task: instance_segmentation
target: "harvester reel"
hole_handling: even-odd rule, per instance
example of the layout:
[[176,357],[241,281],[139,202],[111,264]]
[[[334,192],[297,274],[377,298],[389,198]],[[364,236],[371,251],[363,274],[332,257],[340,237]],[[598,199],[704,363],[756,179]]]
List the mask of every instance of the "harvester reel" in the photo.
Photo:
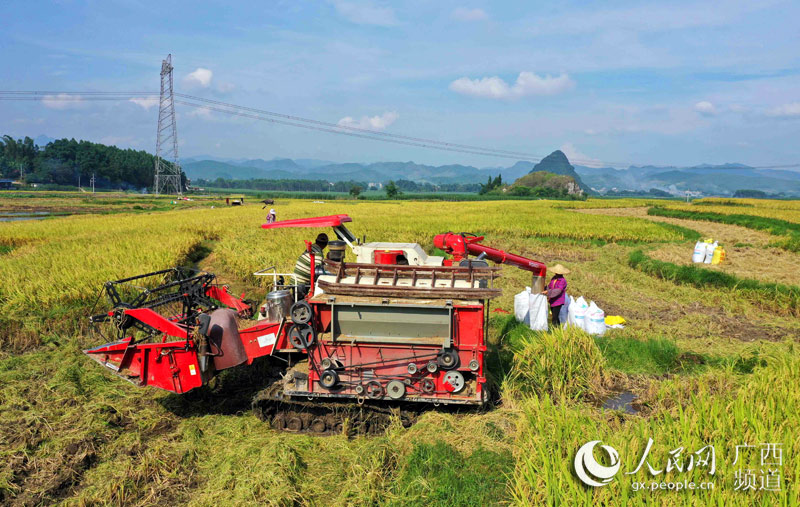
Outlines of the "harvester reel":
[[430,393],[434,392],[435,388],[435,384],[432,379],[426,378],[422,380],[421,387],[422,391],[426,393]]
[[315,343],[316,339],[316,333],[312,326],[306,324],[294,325],[289,333],[289,340],[296,349],[307,349]]
[[320,384],[325,388],[329,390],[334,389],[338,385],[339,381],[339,377],[337,373],[333,370],[325,370],[320,376]]
[[406,391],[406,387],[404,383],[398,380],[391,380],[387,385],[387,393],[390,398],[395,399],[400,399],[405,395]]
[[417,373],[418,369],[417,364],[415,363],[409,363],[407,367],[407,369],[408,373],[412,375]]
[[434,372],[438,371],[439,367],[436,361],[431,360],[427,363],[426,367],[427,371],[431,373],[436,373]]
[[313,313],[311,306],[305,301],[298,301],[292,305],[290,310],[291,320],[296,324],[307,324],[311,320]]
[[466,384],[463,376],[460,372],[456,370],[452,370],[447,372],[444,377],[444,382],[449,383],[452,388],[454,393],[457,393],[463,390]]
[[441,369],[446,370],[451,370],[458,367],[459,363],[459,358],[458,353],[453,349],[449,348],[441,350],[437,358],[437,362]]

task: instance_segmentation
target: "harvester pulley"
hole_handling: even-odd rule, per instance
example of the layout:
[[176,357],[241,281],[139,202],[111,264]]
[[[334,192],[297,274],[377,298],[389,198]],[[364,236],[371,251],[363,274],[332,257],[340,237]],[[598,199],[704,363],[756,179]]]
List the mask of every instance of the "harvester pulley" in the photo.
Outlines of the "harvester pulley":
[[465,385],[465,380],[463,376],[458,370],[452,370],[447,372],[444,377],[444,381],[445,385],[449,385],[450,387],[448,390],[452,392],[457,393],[464,389]]
[[391,380],[387,385],[386,390],[389,397],[393,399],[399,399],[403,397],[406,392],[406,385],[402,382],[398,380]]
[[311,306],[305,301],[298,301],[291,306],[290,313],[292,322],[296,324],[307,324],[311,319],[313,314]]
[[366,390],[367,396],[371,399],[377,399],[382,398],[384,394],[384,390],[383,386],[379,381],[375,380],[370,380],[366,385]]
[[320,383],[324,388],[329,389],[334,389],[338,385],[339,381],[339,377],[337,373],[333,370],[328,369],[324,371],[320,376]]
[[316,342],[316,333],[313,327],[307,324],[300,324],[298,325],[294,325],[289,333],[289,339],[293,346],[298,349],[307,349]]
[[459,363],[459,357],[457,352],[453,349],[444,349],[437,355],[437,363],[440,368],[444,370],[450,370],[458,367]]

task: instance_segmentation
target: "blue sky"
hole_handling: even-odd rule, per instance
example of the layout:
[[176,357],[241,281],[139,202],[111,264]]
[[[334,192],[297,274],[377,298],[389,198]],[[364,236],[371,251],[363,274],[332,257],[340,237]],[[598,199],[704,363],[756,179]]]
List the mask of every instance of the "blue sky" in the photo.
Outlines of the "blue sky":
[[[176,91],[289,114],[401,134],[544,155],[560,147],[573,159],[628,164],[690,165],[704,163],[782,164],[800,162],[800,3],[795,1],[637,2],[497,2],[427,1],[387,2],[357,0],[244,2],[63,1],[6,3],[0,22],[0,88],[7,90],[158,91],[160,63],[167,53],[173,53]],[[510,165],[513,160],[378,143],[177,107],[181,156],[208,155],[239,158],[318,158],[337,161],[413,161],[432,164],[461,163],[482,166]],[[80,138],[154,151],[157,112],[153,102],[0,102],[0,134]]]

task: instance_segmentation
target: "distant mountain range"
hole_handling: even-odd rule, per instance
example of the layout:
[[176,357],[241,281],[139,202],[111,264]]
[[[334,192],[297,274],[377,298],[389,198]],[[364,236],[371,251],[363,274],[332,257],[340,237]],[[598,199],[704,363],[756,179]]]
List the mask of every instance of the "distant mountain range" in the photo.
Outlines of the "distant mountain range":
[[731,195],[737,190],[745,189],[760,190],[770,194],[790,196],[800,196],[800,172],[770,169],[757,169],[741,164],[708,165],[705,164],[691,167],[678,167],[632,166],[627,169],[576,167],[584,183],[600,193],[623,190],[646,191],[653,188],[666,191],[675,195],[680,195],[686,192],[699,192],[705,195]]
[[401,179],[436,184],[459,183],[485,183],[488,178],[500,174],[504,182],[512,182],[529,172],[543,171],[570,176],[588,193],[602,194],[617,191],[648,191],[653,188],[681,196],[687,191],[705,195],[732,195],[736,190],[749,189],[790,196],[800,196],[800,172],[769,169],[757,169],[741,164],[710,165],[706,164],[690,167],[632,166],[626,169],[598,168],[570,164],[565,154],[558,149],[537,163],[529,161],[519,161],[508,167],[479,168],[460,164],[433,166],[411,162],[341,163],[312,159],[221,159],[214,157],[194,157],[181,160],[183,169],[190,179],[300,179],[378,183]]

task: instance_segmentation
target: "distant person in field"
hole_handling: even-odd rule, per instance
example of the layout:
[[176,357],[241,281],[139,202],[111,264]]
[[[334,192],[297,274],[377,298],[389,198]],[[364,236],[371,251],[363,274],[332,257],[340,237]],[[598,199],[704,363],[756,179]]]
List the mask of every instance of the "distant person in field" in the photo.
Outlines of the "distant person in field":
[[[299,257],[295,266],[294,273],[297,279],[299,293],[298,297],[304,297],[307,293],[310,287],[311,273],[311,266],[310,253],[305,250]],[[324,233],[320,233],[316,238],[315,242],[312,246],[311,249],[315,257],[315,268],[322,265],[324,258],[324,250],[328,244],[328,236]]]
[[549,269],[554,275],[548,284],[546,292],[550,304],[552,315],[552,323],[554,327],[559,327],[561,323],[559,316],[560,311],[565,303],[565,295],[567,286],[567,282],[563,275],[569,274],[571,271],[560,264],[557,264]]
[[276,220],[276,213],[273,207],[269,212],[266,219],[268,224],[273,224]]

